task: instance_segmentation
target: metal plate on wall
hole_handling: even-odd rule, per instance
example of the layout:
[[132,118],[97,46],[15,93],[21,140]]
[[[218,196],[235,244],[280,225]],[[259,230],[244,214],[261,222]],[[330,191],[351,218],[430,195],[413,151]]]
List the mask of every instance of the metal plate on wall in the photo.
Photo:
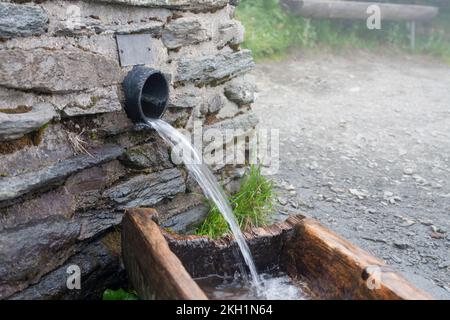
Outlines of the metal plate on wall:
[[116,38],[119,54],[120,60],[121,67],[147,64],[151,64],[153,60],[153,55],[151,45],[153,40],[150,34],[132,34],[128,35],[117,35]]

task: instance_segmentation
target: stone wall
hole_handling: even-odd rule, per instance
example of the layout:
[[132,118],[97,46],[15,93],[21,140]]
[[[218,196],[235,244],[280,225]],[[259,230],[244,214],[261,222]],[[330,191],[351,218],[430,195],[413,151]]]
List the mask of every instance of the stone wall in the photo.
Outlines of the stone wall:
[[[171,80],[170,106],[164,119],[179,128],[192,129],[194,121],[202,121],[205,126],[218,129],[239,128],[246,133],[253,131],[257,122],[250,109],[255,90],[244,74],[253,67],[252,52],[240,49],[244,31],[241,23],[234,19],[235,0],[143,0],[21,1],[0,1],[0,299],[96,298],[106,286],[123,285],[124,274],[120,261],[120,236],[118,228],[125,208],[138,206],[159,208],[163,224],[175,230],[189,229],[207,213],[197,187],[183,167],[174,165],[168,148],[154,132],[131,124],[123,110],[122,80],[131,67],[121,67],[115,35],[142,33],[150,35],[151,56],[147,64],[164,72]],[[74,264],[81,267],[82,290],[67,290],[67,267]],[[216,172],[228,184],[239,177],[242,169],[217,165]]]

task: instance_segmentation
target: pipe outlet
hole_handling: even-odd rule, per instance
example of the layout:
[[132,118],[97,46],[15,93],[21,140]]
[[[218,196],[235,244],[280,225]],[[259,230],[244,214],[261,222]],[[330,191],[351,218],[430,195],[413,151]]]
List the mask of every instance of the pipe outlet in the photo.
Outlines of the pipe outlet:
[[123,85],[125,96],[125,111],[130,119],[137,123],[141,122],[145,122],[150,119],[159,119],[165,114],[169,97],[169,84],[165,76],[159,71],[151,68],[140,66],[135,66],[128,74],[124,80]]

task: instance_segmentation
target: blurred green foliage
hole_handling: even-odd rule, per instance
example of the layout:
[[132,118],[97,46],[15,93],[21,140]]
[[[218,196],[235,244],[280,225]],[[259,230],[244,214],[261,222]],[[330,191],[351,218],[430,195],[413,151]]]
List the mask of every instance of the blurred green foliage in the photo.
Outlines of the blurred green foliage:
[[[237,17],[246,26],[246,35],[244,46],[252,50],[256,59],[281,57],[289,47],[313,47],[325,45],[335,49],[351,47],[366,48],[389,47],[395,49],[410,50],[409,31],[406,23],[389,22],[383,21],[382,30],[368,30],[365,21],[347,20],[331,20],[309,19],[293,16],[284,11],[278,4],[278,0],[242,0],[237,9]],[[416,52],[435,55],[450,63],[450,1],[446,0],[417,1],[411,0],[380,0],[383,2],[410,3],[434,5],[440,6],[440,15],[432,21],[418,24],[416,44]]]

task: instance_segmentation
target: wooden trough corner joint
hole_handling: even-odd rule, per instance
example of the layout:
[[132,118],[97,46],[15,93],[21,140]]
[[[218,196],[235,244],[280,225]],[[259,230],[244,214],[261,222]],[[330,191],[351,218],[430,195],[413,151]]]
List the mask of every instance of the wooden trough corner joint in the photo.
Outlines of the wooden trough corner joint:
[[364,300],[368,299],[383,300],[427,300],[433,298],[428,294],[418,289],[392,268],[388,266],[382,261],[356,246],[338,236],[313,219],[305,218],[297,227],[296,234],[292,240],[287,243],[284,262],[289,275],[299,274],[304,278],[312,290],[316,292],[322,299],[345,299]]

